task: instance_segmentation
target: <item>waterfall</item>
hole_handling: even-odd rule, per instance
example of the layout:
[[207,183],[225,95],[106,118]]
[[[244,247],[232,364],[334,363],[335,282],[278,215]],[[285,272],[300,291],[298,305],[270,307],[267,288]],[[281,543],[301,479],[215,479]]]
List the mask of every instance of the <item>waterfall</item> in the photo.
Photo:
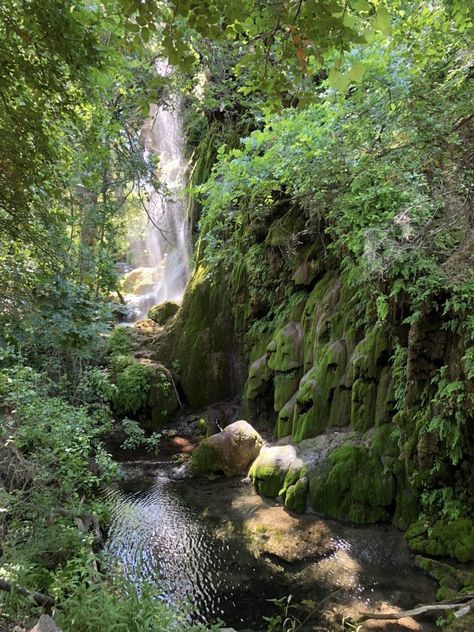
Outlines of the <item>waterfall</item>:
[[[147,310],[152,306],[168,300],[181,301],[189,275],[190,243],[186,205],[184,190],[185,186],[186,164],[184,156],[184,138],[181,111],[181,102],[178,96],[173,96],[167,106],[151,105],[150,114],[141,131],[141,137],[145,150],[146,160],[153,154],[158,157],[157,177],[163,188],[148,190],[148,198],[144,203],[147,217],[143,238],[132,246],[134,263],[139,266],[127,274],[125,280],[126,299],[130,309],[128,320],[138,320],[145,317]],[[157,75],[166,76],[171,70],[167,62],[160,60],[156,63]]]

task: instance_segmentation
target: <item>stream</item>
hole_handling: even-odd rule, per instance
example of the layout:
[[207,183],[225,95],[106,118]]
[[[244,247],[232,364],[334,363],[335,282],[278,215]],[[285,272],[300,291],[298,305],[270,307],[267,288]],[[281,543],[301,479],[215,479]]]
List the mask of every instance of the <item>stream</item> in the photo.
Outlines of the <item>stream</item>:
[[[326,625],[341,622],[343,617],[364,610],[406,608],[434,599],[435,584],[417,569],[400,532],[388,526],[352,527],[310,515],[297,516],[286,511],[274,501],[259,497],[250,485],[238,479],[196,480],[176,478],[171,464],[156,463],[151,473],[136,476],[109,490],[106,496],[113,515],[106,552],[136,586],[145,580],[156,586],[157,596],[177,606],[186,601],[192,621],[208,623],[219,620],[236,629],[266,630],[264,618],[279,613],[272,600],[292,594],[294,603],[309,599],[323,606],[316,620]],[[431,625],[413,628],[395,624],[390,630],[436,630]]]

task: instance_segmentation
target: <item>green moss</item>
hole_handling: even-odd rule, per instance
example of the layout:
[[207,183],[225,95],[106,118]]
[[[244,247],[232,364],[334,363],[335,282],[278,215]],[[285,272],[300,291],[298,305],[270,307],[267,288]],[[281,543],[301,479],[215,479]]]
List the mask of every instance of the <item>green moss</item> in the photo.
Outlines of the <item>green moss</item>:
[[366,380],[374,380],[378,378],[382,369],[385,365],[389,351],[389,343],[388,334],[385,326],[380,323],[378,323],[366,331],[365,337],[356,347],[352,359],[352,366],[354,379],[362,378]]
[[391,421],[392,418],[395,411],[395,401],[391,367],[387,366],[382,369],[378,382],[375,409],[374,421],[376,426],[380,426]]
[[334,450],[330,456],[324,472],[313,473],[310,482],[310,496],[313,509],[335,518],[348,520],[360,524],[387,521],[390,517],[390,507],[395,497],[396,487],[392,474],[386,472],[381,458],[365,445],[346,444]]
[[192,409],[199,409],[213,402],[230,398],[235,394],[235,364],[232,352],[234,343],[233,336],[231,305],[228,293],[228,282],[223,279],[208,279],[204,266],[199,266],[189,281],[178,316],[173,325],[173,337],[174,359],[180,363],[180,382],[185,394],[187,402]]
[[205,441],[204,441],[193,451],[191,459],[191,471],[194,476],[203,476],[213,471],[214,465],[219,456],[217,451],[213,445]]
[[175,302],[171,301],[167,301],[153,307],[149,310],[147,314],[148,318],[160,325],[163,325],[167,322],[178,312],[179,308],[179,304]]
[[432,577],[439,583],[439,587],[436,597],[439,601],[455,599],[466,593],[472,593],[474,584],[474,571],[467,570],[453,567],[449,564],[417,555],[416,560],[421,569]]
[[432,525],[425,521],[419,521],[410,526],[405,535],[409,546],[414,552],[424,554],[435,557],[448,556],[460,562],[465,563],[470,561],[474,561],[474,524],[472,520],[466,519],[460,519],[452,521],[443,521],[439,520]]
[[324,345],[324,351],[316,364],[301,380],[297,396],[297,404],[293,426],[293,440],[298,442],[321,433],[331,425],[346,426],[349,421],[349,406],[347,390],[345,386],[345,374],[347,362],[346,346],[344,340],[340,339]]
[[[296,457],[296,450],[291,446],[276,446],[271,448],[263,449],[258,457],[251,466],[249,473],[250,478],[253,480],[255,488],[261,495],[274,498],[281,494],[284,495],[286,490],[285,483],[288,472],[293,470]],[[291,482],[295,482],[297,478],[295,473],[295,478],[287,481],[287,487]]]
[[130,355],[133,350],[132,334],[127,327],[116,327],[110,334],[107,343],[107,351],[109,356],[122,355]]
[[297,513],[304,513],[306,508],[308,485],[308,481],[306,477],[302,477],[295,483],[291,485],[286,489],[285,500],[285,507],[294,511]]
[[295,394],[298,389],[298,387],[301,377],[301,373],[298,371],[292,371],[288,372],[277,372],[274,378],[274,411],[279,412],[284,406]]
[[266,354],[252,363],[250,367],[247,381],[245,387],[245,399],[253,400],[264,392],[270,382],[274,372],[268,366],[266,356]]
[[354,429],[362,432],[368,430],[374,423],[375,408],[377,391],[376,383],[368,382],[363,379],[357,379],[353,384],[352,388],[351,407],[351,423]]
[[272,341],[267,348],[268,358],[268,366],[275,371],[284,372],[299,368],[303,366],[303,338],[301,326],[298,322],[292,321],[279,330]]
[[158,425],[169,419],[170,415],[178,409],[178,403],[169,372],[163,365],[149,361],[138,361],[130,356],[114,356],[115,370],[114,378],[116,387],[113,403],[115,409],[120,415],[138,414],[143,418],[142,425],[153,429]]
[[292,434],[293,423],[294,413],[296,406],[296,392],[291,399],[283,406],[279,413],[275,430],[275,436],[278,438],[284,437]]
[[122,372],[129,366],[137,362],[133,355],[114,355],[111,359],[109,365],[112,376],[116,377]]
[[258,458],[250,468],[249,475],[253,481],[256,491],[260,494],[267,497],[274,498],[278,496],[284,481],[285,474],[278,466],[266,464],[262,465],[258,464]]

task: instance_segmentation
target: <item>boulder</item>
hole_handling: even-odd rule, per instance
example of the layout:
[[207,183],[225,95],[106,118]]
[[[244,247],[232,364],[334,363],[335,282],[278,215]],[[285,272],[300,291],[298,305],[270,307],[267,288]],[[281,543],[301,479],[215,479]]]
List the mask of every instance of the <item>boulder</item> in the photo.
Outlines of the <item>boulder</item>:
[[179,309],[179,303],[172,301],[166,301],[162,303],[151,308],[148,312],[148,318],[149,318],[159,325],[163,325],[167,322],[176,314]]
[[193,475],[198,476],[221,472],[227,477],[246,474],[251,463],[257,458],[264,443],[258,432],[246,420],[240,420],[229,425],[222,431],[205,439],[192,454],[191,469]]

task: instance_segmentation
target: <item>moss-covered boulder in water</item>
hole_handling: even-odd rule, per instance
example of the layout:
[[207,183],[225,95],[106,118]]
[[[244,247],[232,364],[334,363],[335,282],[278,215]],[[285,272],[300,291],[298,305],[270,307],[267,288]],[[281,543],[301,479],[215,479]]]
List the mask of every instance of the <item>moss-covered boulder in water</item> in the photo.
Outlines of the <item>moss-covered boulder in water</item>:
[[306,476],[307,469],[298,452],[296,447],[292,445],[283,446],[274,446],[262,449],[259,456],[253,464],[250,470],[249,475],[253,482],[257,492],[264,496],[272,498],[281,497],[286,508],[302,514],[306,508],[308,485],[308,480]]
[[264,496],[274,498],[278,496],[283,488],[285,479],[290,469],[297,467],[298,463],[301,469],[302,464],[298,459],[298,455],[295,446],[290,445],[266,447],[262,449],[259,456],[252,465],[249,475],[253,482],[257,492]]
[[148,312],[147,317],[159,325],[163,325],[167,322],[178,312],[179,308],[179,303],[172,301],[167,301],[162,303],[151,308]]
[[263,440],[257,431],[246,421],[240,420],[229,425],[222,431],[203,440],[193,453],[191,464],[191,472],[196,476],[222,472],[226,476],[233,476],[247,474],[249,466],[257,457],[263,445]]

